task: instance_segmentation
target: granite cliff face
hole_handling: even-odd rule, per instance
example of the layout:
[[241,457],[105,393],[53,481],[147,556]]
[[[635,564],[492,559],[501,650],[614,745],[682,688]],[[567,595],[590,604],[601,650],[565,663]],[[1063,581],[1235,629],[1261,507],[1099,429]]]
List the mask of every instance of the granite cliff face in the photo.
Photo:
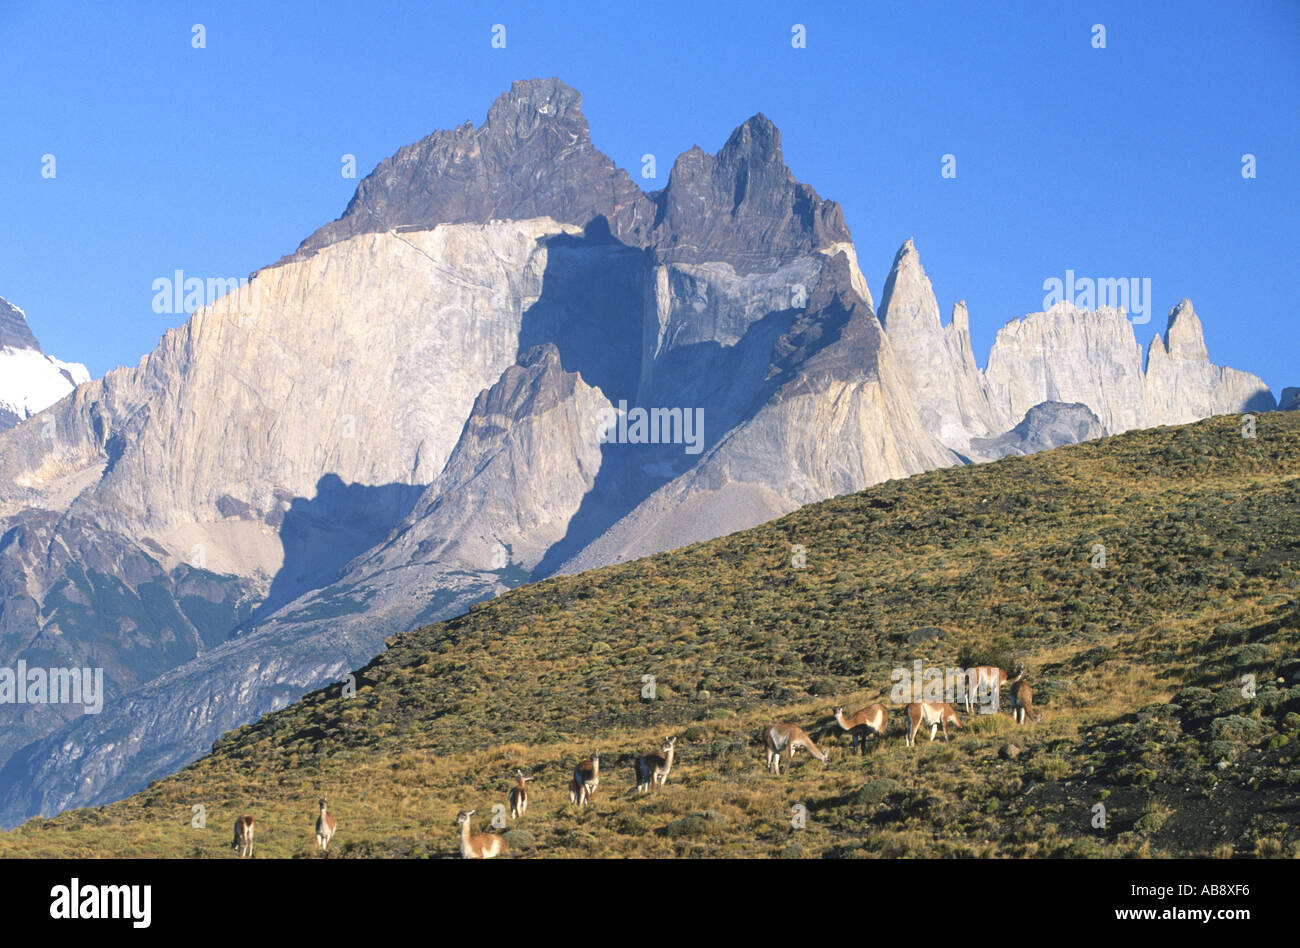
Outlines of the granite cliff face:
[[1246,411],[1270,411],[1276,407],[1271,392],[1261,379],[1249,373],[1212,364],[1209,360],[1200,322],[1190,300],[1184,299],[1170,311],[1164,342],[1158,334],[1149,348],[1145,379],[1146,426],[1183,424],[1218,414]]
[[1010,322],[997,332],[985,372],[993,398],[1013,418],[1022,418],[1032,406],[1047,401],[1085,404],[1095,412],[1107,432],[1115,433],[1143,426],[1146,416],[1141,350],[1125,312],[1107,307],[1088,312],[1063,303],[1044,313],[1036,313]]
[[[1057,446],[1189,411],[1238,410],[1259,380],[1208,364],[1191,309],[1170,323],[1168,348],[1142,372],[1140,348],[1123,313],[1060,308],[1008,324],[982,372],[975,363],[964,304],[946,327],[912,241],[897,254],[877,317],[839,206],[797,181],[783,160],[779,130],[761,114],[741,123],[715,155],[695,147],[678,158],[663,190],[647,195],[592,146],[578,93],[554,79],[515,83],[477,128],[468,123],[400,150],[361,182],[345,213],[236,293],[196,313],[138,364],[81,386],[41,416],[0,435],[0,643],[16,658],[28,623],[66,644],[48,655],[69,663],[117,646],[110,700],[100,715],[24,721],[0,752],[0,824],[123,795],[199,756],[219,735],[365,664],[391,633],[453,614],[522,582],[683,545],[754,525],[810,502],[940,466]],[[85,606],[118,579],[127,593],[118,614]],[[97,557],[50,555],[62,545],[95,547]]]
[[945,446],[964,455],[971,454],[971,438],[985,438],[1005,432],[1011,421],[991,396],[989,387],[974,361],[969,332],[969,318],[964,302],[956,304],[948,327],[941,326],[938,303],[914,245],[910,238],[897,253],[882,295],[881,320],[903,368],[903,380],[912,393],[924,426]]

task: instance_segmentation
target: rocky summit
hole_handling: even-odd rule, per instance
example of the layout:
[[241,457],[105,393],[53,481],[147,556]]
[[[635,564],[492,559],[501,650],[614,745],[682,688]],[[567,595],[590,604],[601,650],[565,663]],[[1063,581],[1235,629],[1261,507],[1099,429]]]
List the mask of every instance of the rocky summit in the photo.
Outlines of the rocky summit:
[[[477,127],[469,122],[400,149],[361,182],[343,214],[228,296],[198,310],[137,364],[59,392],[41,415],[0,435],[0,666],[39,652],[46,663],[105,666],[109,699],[99,715],[20,715],[0,704],[0,824],[118,798],[195,759],[223,734],[369,662],[391,634],[454,614],[522,583],[717,538],[827,498],[933,469],[1031,452],[1123,431],[1272,406],[1272,395],[1256,376],[1211,364],[1191,302],[1179,302],[1146,359],[1124,312],[1059,306],[1006,324],[981,370],[972,354],[967,307],[957,302],[946,325],[913,241],[900,248],[876,310],[840,207],[797,179],[784,161],[780,130],[761,113],[742,122],[713,154],[695,146],[675,160],[665,188],[648,195],[592,145],[579,93],[555,78],[515,82]],[[0,352],[40,353],[24,321],[0,306]]]
[[83,365],[63,362],[45,354],[27,322],[25,312],[0,297],[0,432],[13,427],[63,398],[78,385],[89,380],[89,373]]

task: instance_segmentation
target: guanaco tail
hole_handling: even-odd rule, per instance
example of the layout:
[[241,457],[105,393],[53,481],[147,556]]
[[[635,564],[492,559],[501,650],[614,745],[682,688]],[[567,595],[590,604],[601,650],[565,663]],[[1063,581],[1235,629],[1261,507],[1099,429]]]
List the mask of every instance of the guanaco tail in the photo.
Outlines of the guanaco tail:
[[817,748],[812,739],[797,725],[788,723],[771,726],[765,729],[764,734],[768,769],[779,775],[781,771],[780,767],[782,758],[785,763],[785,773],[789,773],[792,755],[800,747],[806,748],[809,753],[824,764],[828,763],[828,755]]
[[244,815],[237,819],[234,830],[234,837],[231,848],[240,850],[240,858],[251,857],[252,853],[255,830],[255,821],[251,815]]
[[525,783],[533,777],[525,777],[522,770],[516,770],[517,784],[511,788],[508,794],[508,801],[512,819],[517,819],[526,813],[528,803],[528,795]]
[[908,746],[914,746],[916,735],[921,728],[928,727],[930,731],[930,741],[934,740],[938,729],[942,727],[945,742],[949,739],[947,729],[949,724],[959,728],[964,726],[950,703],[925,701],[909,703],[906,708],[907,722],[906,742]]
[[865,749],[868,733],[874,733],[879,737],[884,738],[888,726],[889,712],[886,706],[879,704],[872,704],[856,712],[852,718],[844,718],[844,707],[836,707],[833,712],[836,721],[843,730],[850,732],[852,739],[852,748],[855,753],[862,753]]
[[503,837],[489,833],[475,834],[470,832],[470,819],[476,810],[462,810],[458,815],[457,821],[460,826],[460,847],[462,857],[466,859],[483,859],[496,857],[507,851],[508,847]]
[[324,795],[318,801],[320,810],[315,829],[318,846],[323,851],[327,852],[331,840],[337,830],[337,822],[335,817],[327,811],[328,796]]
[[635,762],[636,778],[636,789],[640,792],[647,792],[652,786],[661,786],[665,784],[674,762],[674,748],[676,735],[665,740],[660,753],[648,753],[637,757]]

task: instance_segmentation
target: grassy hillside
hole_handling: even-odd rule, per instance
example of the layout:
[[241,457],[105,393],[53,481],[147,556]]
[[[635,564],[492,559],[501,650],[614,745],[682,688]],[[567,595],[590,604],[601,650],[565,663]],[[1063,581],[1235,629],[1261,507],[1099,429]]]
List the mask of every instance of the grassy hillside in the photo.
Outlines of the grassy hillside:
[[[1258,437],[1244,440],[1235,417],[1117,436],[1040,455],[930,473],[815,505],[759,528],[651,558],[520,588],[459,618],[397,636],[387,651],[359,673],[354,697],[335,685],[222,738],[204,760],[120,803],[39,820],[0,836],[0,856],[234,856],[228,846],[237,814],[257,816],[259,857],[312,856],[316,797],[328,790],[340,824],[334,856],[453,856],[458,809],[477,807],[476,828],[485,829],[517,766],[534,775],[531,809],[510,836],[515,852],[531,856],[1296,856],[1300,849],[1300,412],[1259,415]],[[897,709],[887,739],[855,758],[829,712],[889,698],[891,670],[919,659],[941,665],[1026,662],[1042,721],[1019,728],[1007,713],[974,716],[951,740],[905,747]],[[798,721],[831,755],[826,767],[799,752],[790,777],[766,774],[759,730],[779,721]],[[678,734],[678,761],[666,788],[639,799],[630,794],[633,755],[656,748],[668,734]],[[577,758],[600,750],[604,776],[595,806],[580,813],[568,805],[565,786]],[[205,807],[207,828],[190,825],[194,805]],[[794,544],[806,548],[806,568],[791,566]],[[791,826],[795,804],[806,807],[806,826]],[[1093,568],[1094,544],[1105,546],[1105,568]],[[1106,826],[1093,827],[1097,803],[1105,807]],[[644,698],[646,675],[654,675],[656,697]]]

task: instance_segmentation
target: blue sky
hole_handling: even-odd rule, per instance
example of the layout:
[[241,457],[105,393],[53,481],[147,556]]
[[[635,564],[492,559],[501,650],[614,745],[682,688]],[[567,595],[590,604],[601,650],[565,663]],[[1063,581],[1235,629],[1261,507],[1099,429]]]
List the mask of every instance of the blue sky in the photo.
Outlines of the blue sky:
[[[695,144],[715,152],[737,124],[761,110],[782,129],[786,159],[796,176],[842,205],[876,301],[897,248],[913,236],[947,319],[956,298],[970,307],[976,359],[982,365],[997,327],[1043,305],[1043,281],[1055,275],[1150,278],[1154,318],[1136,331],[1145,346],[1183,295],[1195,301],[1213,360],[1259,373],[1274,389],[1299,384],[1296,278],[1300,271],[1300,3],[814,3],[686,4],[210,2],[35,3],[0,0],[0,173],[5,201],[0,237],[0,294],[24,308],[47,351],[102,372],[138,360],[180,316],[154,314],[152,281],[177,269],[199,276],[242,276],[292,250],[310,231],[341,214],[357,182],[340,177],[341,155],[355,153],[360,178],[388,154],[438,128],[481,119],[513,79],[557,75],[582,92],[594,142],[649,191],[664,184],[674,156]],[[658,180],[639,178],[644,153],[658,156]],[[791,48],[793,23],[806,26],[807,48]],[[1256,155],[1257,178],[1242,179],[1244,153]],[[939,175],[944,154],[956,156],[956,179]],[[506,49],[491,48],[491,29],[506,25]],[[206,49],[190,46],[195,23],[206,27]],[[57,178],[40,176],[45,154],[55,155]],[[1091,46],[1096,23],[1106,27],[1106,49]]]

